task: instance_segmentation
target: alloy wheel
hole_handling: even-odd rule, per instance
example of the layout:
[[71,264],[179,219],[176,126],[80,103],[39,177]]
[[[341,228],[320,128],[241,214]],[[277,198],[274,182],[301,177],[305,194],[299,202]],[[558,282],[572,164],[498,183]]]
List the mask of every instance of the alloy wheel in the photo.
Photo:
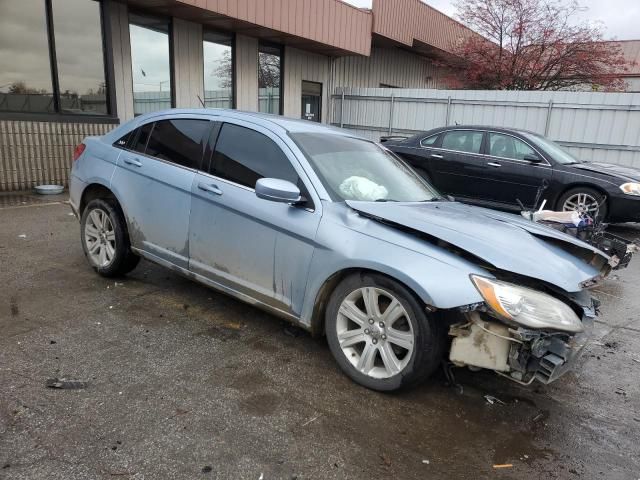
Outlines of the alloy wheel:
[[86,246],[87,252],[93,263],[99,267],[107,267],[112,261],[115,256],[116,248],[115,231],[109,215],[102,209],[96,208],[91,211],[87,217],[84,232],[84,239]]
[[401,372],[411,360],[415,342],[414,332],[406,310],[395,296],[387,291],[374,287],[362,287],[350,293],[341,303],[336,324],[337,336],[342,351],[346,357],[359,372],[373,378],[389,378]]
[[563,211],[576,211],[581,214],[587,214],[594,218],[598,216],[599,210],[599,203],[597,199],[589,193],[579,192],[567,198],[563,205]]

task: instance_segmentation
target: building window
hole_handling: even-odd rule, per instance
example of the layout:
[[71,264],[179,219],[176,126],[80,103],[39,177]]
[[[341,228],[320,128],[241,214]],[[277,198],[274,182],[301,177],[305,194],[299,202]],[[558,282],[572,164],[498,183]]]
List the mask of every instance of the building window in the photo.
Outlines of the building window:
[[217,33],[209,31],[203,31],[203,61],[205,106],[215,108],[233,108],[234,104],[233,99],[234,84],[233,63],[233,39],[231,35]]
[[101,4],[94,0],[66,0],[60,3],[49,0],[23,0],[19,2],[0,1],[0,94],[0,111],[26,113],[109,114],[102,30]]
[[134,115],[166,109],[173,106],[171,61],[170,52],[170,21],[166,19],[134,14],[130,14],[130,32],[134,109]]
[[102,38],[94,33],[101,32],[100,4],[94,1],[80,0],[65,0],[64,2],[52,1],[58,79],[61,111],[67,113],[83,113],[104,114],[108,113]]
[[282,104],[281,100],[282,88],[282,49],[278,47],[260,44],[258,56],[258,85],[259,89],[258,96],[258,111],[268,113],[282,114]]

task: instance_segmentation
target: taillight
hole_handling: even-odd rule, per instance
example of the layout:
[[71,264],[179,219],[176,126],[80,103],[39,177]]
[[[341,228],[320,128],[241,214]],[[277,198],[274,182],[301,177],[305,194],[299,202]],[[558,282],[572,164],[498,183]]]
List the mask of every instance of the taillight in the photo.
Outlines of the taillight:
[[83,142],[75,147],[73,154],[73,161],[76,161],[82,154],[86,148],[86,146]]

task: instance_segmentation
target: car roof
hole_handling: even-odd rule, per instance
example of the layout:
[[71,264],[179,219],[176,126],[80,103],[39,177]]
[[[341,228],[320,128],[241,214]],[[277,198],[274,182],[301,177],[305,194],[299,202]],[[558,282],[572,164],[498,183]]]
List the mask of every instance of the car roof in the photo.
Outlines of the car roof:
[[288,132],[310,132],[319,133],[321,132],[349,136],[355,136],[351,132],[328,125],[306,120],[290,118],[278,115],[258,112],[253,112],[229,109],[209,108],[200,108],[198,109],[171,109],[149,113],[139,117],[141,120],[150,119],[157,116],[176,115],[223,115],[234,118],[260,124],[264,126],[275,125],[280,127]]
[[535,132],[524,129],[516,128],[509,128],[497,126],[489,125],[450,125],[445,127],[441,127],[427,131],[422,133],[425,134],[433,133],[433,134],[448,130],[463,129],[485,130],[489,130],[497,132],[511,133],[524,134],[522,133],[530,134],[539,135]]

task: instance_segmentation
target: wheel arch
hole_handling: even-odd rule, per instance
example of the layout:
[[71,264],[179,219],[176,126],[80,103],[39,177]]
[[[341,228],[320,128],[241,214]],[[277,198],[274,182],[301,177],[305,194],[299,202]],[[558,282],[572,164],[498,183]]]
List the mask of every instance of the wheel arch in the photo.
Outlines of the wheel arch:
[[392,273],[365,267],[348,267],[335,272],[325,280],[316,295],[312,313],[310,329],[311,333],[314,337],[319,337],[325,335],[325,320],[327,304],[332,293],[341,281],[353,274],[372,274],[381,275],[391,279],[399,283],[415,296],[416,300],[419,304],[429,305],[429,299],[425,298],[424,291],[422,295],[417,292],[415,288],[408,284],[396,275]]
[[560,201],[565,194],[571,190],[582,187],[591,189],[596,191],[607,197],[606,204],[610,203],[609,202],[609,194],[605,189],[598,185],[583,181],[579,181],[570,184],[564,187],[558,194],[554,202],[555,209],[558,210],[560,209],[561,205],[559,205]]
[[110,199],[116,201],[120,206],[120,203],[113,191],[103,184],[95,182],[87,185],[84,189],[81,196],[78,209],[78,214],[81,218],[86,207],[92,200],[100,198]]
[[114,202],[116,207],[123,216],[127,230],[127,235],[131,231],[130,227],[129,218],[124,207],[117,194],[110,188],[104,184],[99,182],[94,182],[87,185],[82,192],[78,208],[78,216],[81,220],[84,211],[89,202],[95,199],[101,198],[110,200]]

